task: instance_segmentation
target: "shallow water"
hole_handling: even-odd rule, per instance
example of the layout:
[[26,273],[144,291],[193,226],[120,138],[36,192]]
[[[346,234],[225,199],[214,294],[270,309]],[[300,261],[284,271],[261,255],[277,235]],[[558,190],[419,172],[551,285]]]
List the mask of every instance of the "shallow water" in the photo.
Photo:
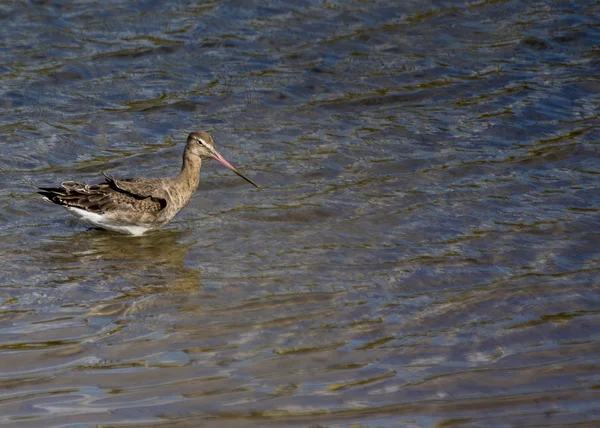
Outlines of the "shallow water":
[[[599,209],[600,3],[593,1],[328,1],[99,2],[14,1],[2,2],[0,156],[0,424],[38,427],[114,425],[233,427],[381,427],[600,426],[600,213]],[[263,187],[258,191],[214,162],[203,166],[201,187],[189,206],[166,229],[137,238],[91,229],[37,197],[35,186],[53,186],[66,179],[95,182],[104,170],[118,177],[171,175],[177,171],[188,131],[211,130],[221,153]]]

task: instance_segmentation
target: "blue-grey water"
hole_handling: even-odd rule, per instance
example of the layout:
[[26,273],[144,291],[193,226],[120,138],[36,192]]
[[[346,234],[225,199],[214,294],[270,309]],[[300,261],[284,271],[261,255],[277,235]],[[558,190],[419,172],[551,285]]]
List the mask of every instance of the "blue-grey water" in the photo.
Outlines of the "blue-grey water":
[[[0,425],[32,427],[152,426],[265,427],[598,427],[600,421],[600,2],[593,0],[360,1],[356,0],[74,1],[6,0],[0,8]],[[263,187],[257,190],[214,162],[203,165],[200,188],[188,207],[165,229],[137,238],[89,228],[35,193],[36,186],[54,186],[65,180],[100,182],[102,170],[118,177],[174,175],[179,170],[185,137],[192,130],[210,130],[221,153]]]

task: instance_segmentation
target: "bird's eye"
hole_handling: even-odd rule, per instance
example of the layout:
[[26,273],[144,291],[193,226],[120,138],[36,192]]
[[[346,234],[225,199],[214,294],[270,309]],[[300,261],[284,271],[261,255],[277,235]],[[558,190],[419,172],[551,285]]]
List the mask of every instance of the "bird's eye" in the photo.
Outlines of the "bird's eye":
[[207,146],[207,144],[203,139],[199,138],[198,139],[198,143],[204,146]]

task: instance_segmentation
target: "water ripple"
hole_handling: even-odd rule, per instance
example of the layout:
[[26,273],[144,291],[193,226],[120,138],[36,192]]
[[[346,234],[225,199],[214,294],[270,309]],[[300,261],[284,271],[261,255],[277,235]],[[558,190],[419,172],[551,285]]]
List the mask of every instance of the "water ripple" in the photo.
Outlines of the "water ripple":
[[[199,5],[177,2],[2,3],[4,24],[0,130],[4,148],[0,163],[0,260],[0,423],[34,426],[96,425],[241,426],[469,426],[598,425],[598,327],[600,302],[595,292],[599,265],[598,135],[598,4],[591,1],[376,2],[367,6],[361,1],[214,1]],[[137,239],[89,229],[38,197],[34,188],[68,179],[95,182],[104,170],[119,176],[167,176],[178,170],[184,138],[193,129],[210,129],[221,152],[263,186],[255,191],[214,163],[203,167],[201,188],[188,207],[165,229]]]

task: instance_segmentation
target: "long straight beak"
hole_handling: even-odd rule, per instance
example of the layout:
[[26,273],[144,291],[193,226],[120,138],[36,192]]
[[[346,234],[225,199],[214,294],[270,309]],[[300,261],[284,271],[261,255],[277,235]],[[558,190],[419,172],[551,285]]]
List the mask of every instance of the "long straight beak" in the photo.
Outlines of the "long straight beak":
[[226,167],[231,170],[239,176],[257,188],[260,188],[257,184],[247,177],[231,164],[221,155],[215,150],[213,148],[211,155],[211,157],[219,162]]

